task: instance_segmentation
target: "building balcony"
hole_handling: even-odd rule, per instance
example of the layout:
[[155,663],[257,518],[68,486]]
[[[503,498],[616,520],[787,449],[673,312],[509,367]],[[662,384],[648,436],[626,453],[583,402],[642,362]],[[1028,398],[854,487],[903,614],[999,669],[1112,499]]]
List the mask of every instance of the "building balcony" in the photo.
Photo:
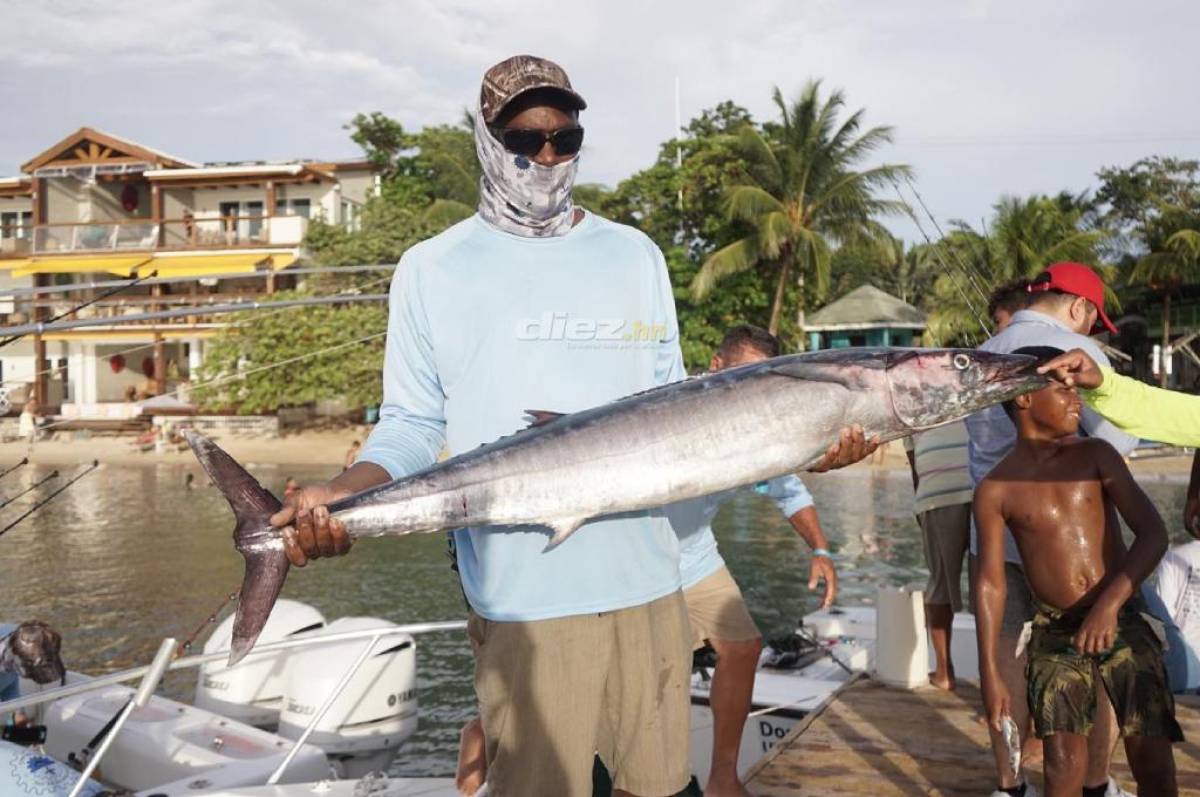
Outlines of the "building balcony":
[[301,216],[229,216],[216,218],[182,218],[161,221],[130,220],[82,223],[57,223],[5,228],[0,235],[0,258],[14,258],[81,253],[143,252],[182,250],[219,250],[224,249],[299,246],[307,230],[308,219]]

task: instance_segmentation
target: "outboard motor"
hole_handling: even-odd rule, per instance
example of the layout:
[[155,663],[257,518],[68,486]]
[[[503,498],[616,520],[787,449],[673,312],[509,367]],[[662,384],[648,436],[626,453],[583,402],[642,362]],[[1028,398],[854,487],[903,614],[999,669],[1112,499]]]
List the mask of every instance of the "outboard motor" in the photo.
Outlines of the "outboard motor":
[[[262,654],[253,653],[230,669],[223,660],[202,665],[199,669],[194,706],[261,728],[273,729],[278,721],[283,702],[285,664],[299,652],[295,649]],[[259,638],[259,644],[286,640],[306,632],[310,633],[325,627],[325,619],[319,611],[308,605],[294,600],[278,600]],[[203,646],[204,654],[230,650],[234,620],[232,615],[219,624]]]
[[[307,742],[321,748],[342,778],[356,778],[377,770],[386,770],[402,743],[417,729],[416,644],[410,635],[392,635],[375,641],[372,650],[315,727]],[[305,648],[289,657],[285,680],[285,699],[277,733],[283,737],[297,740],[371,640],[359,639]],[[367,629],[391,627],[395,624],[375,618],[340,618],[312,636]]]

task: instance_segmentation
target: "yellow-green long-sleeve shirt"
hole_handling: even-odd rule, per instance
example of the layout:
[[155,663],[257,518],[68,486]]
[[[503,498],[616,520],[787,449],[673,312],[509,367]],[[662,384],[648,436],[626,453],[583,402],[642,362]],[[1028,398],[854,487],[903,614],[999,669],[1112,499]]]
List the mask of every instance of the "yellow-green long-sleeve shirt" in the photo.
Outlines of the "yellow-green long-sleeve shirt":
[[1100,387],[1080,394],[1089,406],[1116,426],[1130,434],[1146,439],[1179,446],[1200,447],[1200,396],[1153,387],[1137,380],[1117,374],[1108,368],[1101,367],[1103,381]]

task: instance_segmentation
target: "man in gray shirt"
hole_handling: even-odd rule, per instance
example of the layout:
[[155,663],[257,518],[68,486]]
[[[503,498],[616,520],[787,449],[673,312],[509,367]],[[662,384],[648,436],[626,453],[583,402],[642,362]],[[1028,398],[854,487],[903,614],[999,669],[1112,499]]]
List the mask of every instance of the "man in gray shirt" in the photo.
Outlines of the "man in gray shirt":
[[[1080,347],[1102,365],[1109,365],[1108,359],[1088,335],[1117,330],[1104,312],[1104,284],[1097,274],[1085,264],[1064,262],[1051,265],[1029,285],[1030,306],[1013,314],[1009,324],[979,348],[985,351],[1005,353],[1030,345],[1048,346],[1066,350]],[[998,649],[1002,676],[1012,695],[1025,695],[1024,660],[1017,657],[1018,639],[1026,622],[1033,618],[1033,606],[1014,540],[1009,532],[1006,536],[1006,577],[1008,592]],[[993,467],[1011,451],[1017,439],[1014,425],[1000,406],[994,406],[969,416],[966,422],[969,438],[969,469],[973,484],[978,485]],[[1117,724],[1111,705],[1098,709],[1096,725],[1090,740],[1089,765],[1085,783],[1092,788],[1106,788],[1109,795],[1122,794],[1108,777],[1110,758],[1117,739]],[[1133,450],[1139,442],[1085,407],[1080,425],[1081,433],[1106,440],[1123,456]],[[1024,795],[1026,787],[1011,770],[1004,738],[992,730],[992,741],[1001,788],[992,797]],[[1027,707],[1023,701],[1014,701],[1013,718],[1024,737],[1027,727]],[[977,552],[975,528],[972,523],[971,552]]]

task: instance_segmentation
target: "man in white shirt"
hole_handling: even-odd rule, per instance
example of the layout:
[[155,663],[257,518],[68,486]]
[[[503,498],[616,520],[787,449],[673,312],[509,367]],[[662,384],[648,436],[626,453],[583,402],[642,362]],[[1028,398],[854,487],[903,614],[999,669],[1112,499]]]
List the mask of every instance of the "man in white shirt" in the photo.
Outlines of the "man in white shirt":
[[1195,541],[1171,548],[1157,567],[1154,587],[1143,586],[1143,592],[1151,612],[1165,622],[1169,644],[1164,658],[1172,691],[1193,693],[1200,689],[1200,541]]

